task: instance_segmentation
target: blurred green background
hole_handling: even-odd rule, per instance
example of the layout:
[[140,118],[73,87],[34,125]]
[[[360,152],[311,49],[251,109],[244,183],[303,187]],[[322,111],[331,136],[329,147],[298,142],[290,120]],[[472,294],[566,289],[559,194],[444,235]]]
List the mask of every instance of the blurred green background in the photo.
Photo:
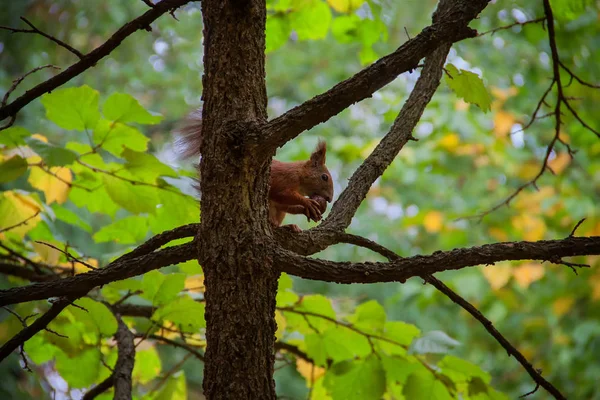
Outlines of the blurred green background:
[[[448,60],[459,68],[474,71],[482,77],[494,100],[488,113],[459,99],[443,81],[415,131],[418,142],[410,142],[374,186],[358,211],[348,231],[371,238],[405,256],[495,242],[564,238],[581,218],[586,218],[577,235],[600,235],[600,139],[566,114],[561,136],[577,153],[572,161],[564,146],[558,145],[549,162],[554,174],[547,172],[538,182],[539,191],[527,187],[514,201],[479,220],[469,218],[496,205],[538,172],[547,146],[554,134],[554,118],[543,118],[523,133],[517,131],[527,122],[553,76],[546,29],[540,23],[504,30],[454,44]],[[576,274],[564,266],[524,262],[472,268],[439,274],[439,278],[479,308],[512,343],[552,382],[572,399],[600,399],[598,386],[600,343],[600,258],[579,259],[593,266]],[[428,25],[436,0],[402,1],[381,0],[362,3],[352,14],[330,10],[297,15],[283,11],[295,2],[269,1],[267,77],[270,119],[350,76],[375,59],[390,52]],[[116,91],[132,94],[146,108],[165,117],[160,124],[142,128],[159,160],[181,166],[173,152],[171,131],[185,114],[202,103],[202,26],[199,2],[175,12],[179,22],[167,14],[152,25],[152,32],[138,31],[106,58],[64,86],[88,85],[100,91],[101,101]],[[536,387],[526,373],[473,318],[433,288],[414,278],[404,284],[340,285],[293,279],[297,293],[321,293],[333,299],[334,308],[341,311],[372,298],[384,305],[388,318],[413,323],[423,331],[442,330],[460,343],[450,353],[479,365],[491,374],[493,386],[514,398]],[[353,172],[386,133],[419,75],[418,71],[404,74],[376,94],[282,147],[276,157],[286,161],[306,158],[320,136],[328,141],[328,163],[338,195]],[[99,46],[119,27],[148,9],[142,1],[2,0],[0,25],[25,28],[20,16],[85,53]],[[600,26],[596,1],[552,1],[557,20],[557,41],[562,62],[587,82],[600,83]],[[4,92],[15,78],[40,65],[52,64],[66,69],[77,57],[40,36],[0,31],[0,92]],[[499,1],[489,5],[473,25],[479,32],[543,16],[542,1]],[[0,390],[6,398],[23,399],[41,396],[28,382],[36,378],[21,371],[16,354],[11,363],[0,363]],[[60,143],[65,131],[48,122],[39,99],[20,112],[16,123]],[[600,129],[597,108],[600,92],[574,82],[566,90],[581,117],[595,129]],[[60,227],[62,236],[102,262],[125,247],[114,244],[95,244],[90,234],[66,225]],[[293,367],[276,370],[277,393],[288,398],[305,398],[307,390],[303,379]],[[332,260],[379,260],[371,252],[340,244],[317,255]],[[56,73],[48,68],[27,77],[10,99]],[[161,350],[164,370],[178,362],[182,353],[164,346]],[[187,364],[186,376],[192,388],[201,386],[202,371]],[[112,220],[108,216],[87,214],[95,231]],[[286,222],[309,227],[302,217],[287,217]],[[541,389],[530,398],[549,398]],[[553,106],[555,97],[552,93],[547,102]],[[551,110],[543,106],[540,116]]]

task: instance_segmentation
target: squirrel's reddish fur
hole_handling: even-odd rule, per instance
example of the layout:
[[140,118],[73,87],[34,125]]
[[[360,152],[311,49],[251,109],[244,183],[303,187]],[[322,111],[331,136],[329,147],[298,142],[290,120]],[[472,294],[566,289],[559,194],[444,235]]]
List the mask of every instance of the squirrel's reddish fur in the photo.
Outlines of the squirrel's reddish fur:
[[[331,202],[333,197],[333,185],[331,175],[325,165],[326,157],[326,145],[325,141],[320,141],[308,160],[296,162],[283,162],[272,159],[270,179],[269,200],[269,220],[273,226],[277,227],[281,225],[286,214],[302,214],[315,221],[319,221],[327,206],[326,202]],[[199,154],[202,141],[201,114],[199,110],[190,114],[183,125],[178,131],[179,137],[177,141],[181,156],[185,158]],[[301,231],[296,225],[288,225],[293,231]]]

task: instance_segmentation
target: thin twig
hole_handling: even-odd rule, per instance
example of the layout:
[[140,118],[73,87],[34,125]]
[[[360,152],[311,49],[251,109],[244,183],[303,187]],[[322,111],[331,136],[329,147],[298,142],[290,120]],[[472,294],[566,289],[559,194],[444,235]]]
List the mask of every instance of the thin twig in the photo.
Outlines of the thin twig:
[[13,80],[13,82],[11,86],[5,94],[0,104],[0,108],[5,106],[7,102],[10,95],[25,78],[30,75],[40,70],[47,68],[51,68],[60,70],[60,67],[49,64],[48,65],[40,66],[35,68],[21,76]]
[[529,24],[535,23],[544,22],[546,18],[545,17],[541,17],[532,20],[528,20],[523,22],[516,22],[509,25],[498,27],[488,31],[481,33],[478,34],[479,37],[482,36],[489,34],[493,34],[498,31],[503,30],[509,29],[515,26],[525,26]]
[[90,269],[94,270],[97,269],[97,268],[84,261],[79,259],[76,257],[72,255],[67,251],[59,248],[58,247],[46,242],[39,241],[35,241],[35,243],[38,243],[52,248],[60,252],[66,256],[68,260],[74,261],[83,265],[84,265]]
[[0,229],[0,233],[2,233],[11,230],[20,226],[25,225],[32,219],[36,217],[40,214],[41,210],[38,209],[36,213],[33,215],[18,223],[5,228]]

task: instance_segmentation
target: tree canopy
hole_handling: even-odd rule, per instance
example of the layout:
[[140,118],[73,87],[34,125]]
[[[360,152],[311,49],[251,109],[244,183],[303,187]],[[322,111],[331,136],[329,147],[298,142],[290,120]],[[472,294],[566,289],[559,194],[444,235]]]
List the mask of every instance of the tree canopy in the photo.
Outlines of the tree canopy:
[[[222,239],[238,255],[270,242],[242,243],[213,228],[214,238],[197,234],[222,223],[212,203],[221,195],[228,208],[227,184],[215,191],[208,175],[207,215],[193,186],[197,173],[192,162],[179,160],[173,131],[189,111],[231,95],[233,122],[223,127],[208,113],[210,139],[202,169],[225,148],[224,169],[259,142],[281,161],[306,160],[320,137],[328,142],[327,166],[332,173],[337,200],[320,225],[290,214],[285,220],[307,230],[298,234],[276,228],[268,257],[278,274],[274,313],[263,318],[276,321],[273,376],[278,397],[297,399],[509,399],[532,392],[531,398],[575,398],[600,399],[597,387],[600,316],[597,305],[600,300],[600,127],[593,104],[600,93],[600,32],[598,3],[586,0],[486,1],[270,0],[266,2],[265,77],[254,70],[252,39],[238,47],[249,57],[228,59],[218,68],[210,56],[238,48],[211,48],[226,28],[223,14],[246,22],[252,31],[252,19],[235,14],[234,1],[226,2],[222,16],[210,11],[219,2],[187,0],[74,2],[65,0],[11,1],[0,17],[0,85],[3,95],[0,111],[0,235],[1,375],[0,389],[9,398],[140,398],[169,399],[202,398],[205,363],[211,362],[209,325],[222,304],[204,293],[222,271],[215,266],[208,283],[198,260],[198,245]],[[206,73],[209,67],[226,74],[247,67],[250,84],[266,79],[268,120],[250,110],[258,126],[241,124],[238,93],[218,92],[218,75]],[[231,316],[231,331],[250,340],[242,319]],[[224,130],[245,141],[223,145]],[[245,291],[248,305],[269,296]],[[253,172],[266,174],[265,164],[255,165]],[[205,254],[207,267],[219,259]],[[237,34],[247,27],[226,26]],[[239,280],[260,279],[240,273]],[[477,2],[483,11],[470,15]]]

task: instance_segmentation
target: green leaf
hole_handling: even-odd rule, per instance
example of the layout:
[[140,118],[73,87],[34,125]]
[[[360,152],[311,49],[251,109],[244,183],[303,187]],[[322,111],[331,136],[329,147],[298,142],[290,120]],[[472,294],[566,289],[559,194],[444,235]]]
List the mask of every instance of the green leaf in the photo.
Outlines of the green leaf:
[[57,353],[55,368],[62,378],[65,379],[71,388],[82,388],[87,387],[96,382],[101,365],[101,354],[99,348],[89,348],[82,351],[73,357],[69,357],[65,354],[61,352]]
[[166,275],[163,274],[159,271],[155,270],[144,274],[141,287],[143,292],[141,296],[151,301],[153,304],[158,306],[169,302],[175,299],[180,291],[184,289],[186,275],[182,273],[173,273]]
[[307,354],[314,360],[316,365],[325,366],[328,358],[336,362],[366,356],[371,353],[372,350],[368,340],[364,335],[343,327],[339,326],[328,330],[323,334],[313,334],[305,336],[306,348]]
[[[332,307],[330,299],[327,298],[321,295],[309,295],[303,297],[299,307],[296,307],[297,310],[307,312],[315,315],[307,315],[306,320],[307,318],[309,324],[320,332],[323,332],[329,328],[335,326],[335,323],[329,320],[328,319],[336,319],[336,314]],[[326,319],[319,316],[321,316],[328,318]]]
[[185,376],[184,371],[180,371],[168,378],[166,383],[158,393],[151,400],[187,400],[187,390]]
[[24,159],[18,155],[16,155],[1,163],[0,164],[0,183],[10,182],[17,179],[27,171],[28,165],[25,159]]
[[447,353],[450,348],[460,345],[460,343],[441,331],[432,331],[425,334],[412,342],[411,351],[418,354],[439,353]]
[[118,121],[123,123],[132,122],[143,124],[154,124],[158,123],[162,120],[162,116],[153,115],[140,105],[138,101],[131,95],[124,93],[114,93],[104,102],[103,111],[105,117],[113,121]]
[[162,367],[161,360],[155,346],[144,350],[137,350],[135,353],[135,362],[133,372],[132,374],[135,380],[142,384],[146,384],[161,374]]
[[381,357],[383,367],[385,371],[388,382],[396,382],[404,384],[409,376],[413,373],[419,371],[427,372],[426,368],[413,357],[391,356],[383,354],[379,357]]
[[269,53],[278,49],[286,43],[291,33],[291,27],[288,19],[285,15],[277,14],[268,18],[266,24],[266,53]]
[[34,363],[39,365],[47,362],[53,359],[60,350],[55,346],[45,340],[45,335],[39,332],[30,339],[26,341],[24,345],[24,349],[27,355]]
[[[69,199],[77,206],[86,208],[93,213],[102,213],[110,216],[114,216],[119,208],[117,204],[114,203],[110,197],[100,181],[96,181],[93,192],[88,191],[76,186],[72,186],[69,195]],[[78,185],[82,184],[85,186],[93,182],[84,178],[81,174],[76,177],[75,182]]]
[[334,19],[331,27],[332,33],[334,37],[338,42],[343,43],[351,43],[356,40],[357,32],[361,22],[360,18],[354,14],[349,15],[345,15],[338,17]]
[[103,336],[108,337],[112,336],[117,331],[117,322],[111,311],[103,304],[88,298],[82,298],[75,301],[74,304],[79,307],[69,306],[68,310],[76,317],[78,321],[82,321],[86,326],[93,329]]
[[279,280],[278,285],[278,290],[276,300],[278,307],[283,307],[290,306],[294,304],[298,301],[298,295],[292,291],[292,280],[290,276],[286,273],[282,273]]
[[386,319],[386,314],[384,309],[376,300],[372,300],[359,305],[356,309],[354,315],[348,319],[358,328],[373,332],[380,332],[383,330]]
[[156,183],[157,179],[161,176],[178,177],[177,173],[170,167],[162,163],[153,155],[146,153],[133,151],[129,149],[125,149],[121,156],[127,160],[125,167],[133,176],[145,182]]
[[159,321],[163,320],[167,320],[181,326],[182,330],[189,332],[196,332],[201,328],[205,327],[206,323],[204,319],[204,304],[194,301],[190,296],[180,297],[156,310],[152,318]]
[[179,264],[178,265],[179,270],[187,275],[196,275],[203,274],[203,273],[202,269],[197,260],[190,260],[183,263]]
[[308,4],[297,11],[290,14],[290,23],[291,27],[297,34],[299,40],[314,40],[326,38],[332,18],[331,10],[326,3],[319,1],[307,3]]
[[0,145],[5,145],[10,148],[22,145],[26,145],[25,144],[24,138],[31,136],[31,133],[27,129],[20,127],[11,127],[4,130],[0,132]]
[[416,326],[399,321],[391,321],[385,323],[384,333],[383,336],[393,341],[393,343],[389,342],[381,341],[379,343],[382,349],[386,351],[390,354],[406,354],[406,348],[411,344],[414,339],[420,335],[420,331]]
[[553,14],[557,20],[562,21],[571,21],[576,19],[582,15],[587,12],[594,11],[587,8],[593,6],[594,2],[593,0],[552,0],[550,1],[553,13]]
[[86,85],[76,88],[67,88],[54,90],[52,93],[45,94],[41,97],[41,101],[46,110],[46,117],[62,128],[82,131],[95,128],[100,116],[98,105],[99,92]]
[[143,135],[139,130],[119,122],[114,123],[107,120],[101,119],[98,123],[96,128],[93,133],[93,139],[95,144],[105,150],[118,157],[121,155],[126,148],[140,152],[146,151],[148,147],[149,138]]
[[[114,202],[133,214],[148,213],[155,213],[159,201],[157,192],[157,188],[140,185],[135,185],[129,182],[111,175],[103,174],[102,179],[105,188],[109,196]],[[123,175],[121,172],[119,175]]]
[[158,200],[160,205],[156,210],[155,214],[150,217],[149,222],[151,230],[156,234],[180,226],[192,223],[196,223],[199,221],[200,209],[198,201],[193,197],[177,192],[177,188],[169,187],[169,190],[158,190]]
[[481,379],[484,383],[489,384],[491,380],[491,376],[485,372],[478,366],[469,362],[447,354],[437,365],[442,369],[442,373],[452,380],[453,382],[458,383],[466,382],[476,377]]
[[71,164],[77,159],[77,154],[67,149],[49,144],[34,138],[27,138],[26,141],[29,146],[42,158],[47,166],[63,166]]
[[125,244],[134,244],[144,240],[148,233],[148,222],[146,217],[138,216],[129,216],[105,226],[93,235],[93,239],[97,242],[111,242]]
[[346,361],[334,365],[327,373],[325,379],[325,386],[329,389],[334,400],[371,400],[381,400],[386,387],[385,374],[380,360],[376,356],[371,356],[364,360]]
[[476,74],[472,72],[463,70],[459,70],[452,64],[447,64],[446,69],[448,73],[445,78],[448,85],[458,96],[467,102],[476,105],[485,112],[489,111],[491,106],[492,98],[480,77]]
[[427,399],[432,400],[451,400],[452,397],[442,382],[436,379],[434,375],[427,371],[425,372],[419,371],[410,375],[403,390],[406,400],[422,400],[424,393],[427,393]]
[[80,216],[68,209],[61,205],[54,204],[52,209],[57,219],[65,223],[72,225],[77,226],[86,231],[91,233],[92,229],[90,225]]

